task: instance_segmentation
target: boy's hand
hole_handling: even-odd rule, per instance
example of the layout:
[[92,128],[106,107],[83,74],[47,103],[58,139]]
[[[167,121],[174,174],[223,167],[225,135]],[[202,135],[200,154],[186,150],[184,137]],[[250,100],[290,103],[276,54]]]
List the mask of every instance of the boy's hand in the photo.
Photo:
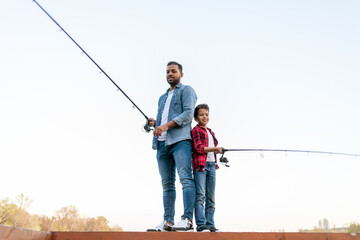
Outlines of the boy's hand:
[[223,153],[223,149],[225,148],[221,147],[216,147],[215,155],[216,154],[220,154],[218,153],[222,154]]

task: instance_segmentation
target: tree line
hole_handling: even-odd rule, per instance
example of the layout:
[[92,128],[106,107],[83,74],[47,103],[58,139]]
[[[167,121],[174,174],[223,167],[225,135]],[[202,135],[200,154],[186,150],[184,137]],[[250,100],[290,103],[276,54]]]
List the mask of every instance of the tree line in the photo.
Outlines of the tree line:
[[55,212],[55,215],[50,217],[45,215],[30,214],[26,209],[27,209],[33,201],[28,197],[21,194],[13,201],[8,198],[0,199],[0,225],[5,225],[14,227],[18,227],[40,231],[44,231],[48,232],[53,231],[123,231],[121,227],[117,226],[109,227],[109,221],[104,216],[90,217],[82,217],[76,207],[71,205],[66,206]]

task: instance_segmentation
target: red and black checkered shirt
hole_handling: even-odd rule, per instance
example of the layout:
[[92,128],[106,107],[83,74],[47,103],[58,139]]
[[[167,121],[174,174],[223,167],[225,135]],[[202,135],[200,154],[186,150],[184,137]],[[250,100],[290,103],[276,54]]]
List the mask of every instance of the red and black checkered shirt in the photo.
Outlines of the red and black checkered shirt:
[[[192,129],[191,134],[192,139],[193,143],[192,164],[193,170],[194,172],[197,168],[199,171],[204,171],[204,169],[206,165],[207,155],[208,154],[204,152],[204,147],[208,147],[209,143],[209,140],[207,132],[205,128],[204,128],[198,124]],[[212,132],[210,128],[206,128],[211,134],[213,138],[215,147],[217,146],[218,142],[215,136],[214,132]],[[215,156],[215,162],[217,162],[216,157],[216,153]],[[219,168],[217,164],[216,165],[216,169],[218,169]]]

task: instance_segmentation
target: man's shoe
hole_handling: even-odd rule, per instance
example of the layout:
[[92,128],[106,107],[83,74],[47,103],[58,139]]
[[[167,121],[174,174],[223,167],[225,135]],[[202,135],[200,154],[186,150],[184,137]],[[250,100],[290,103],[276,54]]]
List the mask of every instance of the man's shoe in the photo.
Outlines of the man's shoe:
[[211,227],[210,230],[210,232],[219,232],[219,230],[214,227]]
[[210,232],[210,230],[207,226],[203,225],[204,226],[201,226],[197,228],[197,232]]
[[151,229],[147,229],[148,232],[160,232],[173,231],[173,226],[174,224],[167,221],[162,221],[160,224],[155,227]]
[[192,221],[187,218],[182,219],[178,224],[177,224],[173,226],[173,230],[178,231],[193,231],[193,226]]

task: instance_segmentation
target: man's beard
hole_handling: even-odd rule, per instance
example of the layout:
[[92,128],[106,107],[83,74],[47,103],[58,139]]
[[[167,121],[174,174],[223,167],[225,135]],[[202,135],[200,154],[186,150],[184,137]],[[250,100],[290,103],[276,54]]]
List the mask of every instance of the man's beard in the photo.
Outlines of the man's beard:
[[174,78],[176,79],[172,80],[172,82],[169,82],[169,79],[168,82],[169,84],[174,87],[175,86],[180,82],[180,78]]

